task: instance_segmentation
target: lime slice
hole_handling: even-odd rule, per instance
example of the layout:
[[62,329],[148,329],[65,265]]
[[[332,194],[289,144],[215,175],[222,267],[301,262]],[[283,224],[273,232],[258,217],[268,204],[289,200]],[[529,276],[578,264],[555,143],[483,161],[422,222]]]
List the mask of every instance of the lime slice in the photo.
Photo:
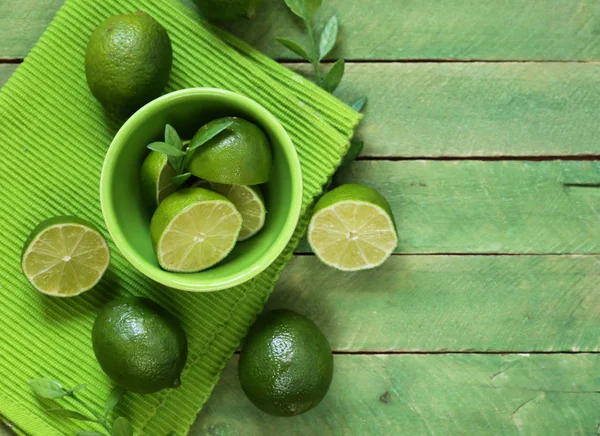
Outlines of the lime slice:
[[326,264],[343,271],[356,271],[377,267],[387,260],[399,243],[392,213],[389,205],[383,196],[373,189],[365,186],[349,184],[341,186],[324,195],[317,204],[309,226],[308,239],[311,246],[316,255]]
[[236,208],[241,214],[243,221],[242,229],[238,241],[244,241],[254,236],[264,227],[266,216],[266,210],[262,193],[258,186],[235,185],[228,185],[215,183],[199,180],[191,186],[202,187],[213,190],[223,195],[233,202]]
[[202,188],[187,188],[176,192],[168,197],[160,204],[151,220],[150,229],[151,235],[158,261],[161,267],[169,271],[178,272],[197,272],[209,268],[224,259],[234,247],[242,227],[242,217],[230,200],[218,193]]
[[42,222],[33,230],[25,244],[22,254],[22,269],[26,277],[33,287],[44,294],[61,297],[70,297],[78,295],[92,288],[99,282],[109,265],[110,255],[108,246],[104,238],[92,224],[86,221],[75,217],[62,216],[49,219]]
[[255,124],[239,118],[232,117],[212,121],[199,129],[191,142],[192,148],[196,139],[206,135],[207,131],[213,128],[215,123],[221,123],[225,120],[233,121],[230,126],[194,150],[187,164],[188,170],[196,177],[217,183],[243,185],[255,185],[267,182],[270,178],[272,163],[272,154],[269,140],[263,131]]
[[179,186],[172,183],[172,179],[177,175],[176,171],[168,164],[166,155],[155,151],[151,151],[142,164],[140,176],[142,195],[146,203],[151,207],[155,208],[168,196],[179,189]]

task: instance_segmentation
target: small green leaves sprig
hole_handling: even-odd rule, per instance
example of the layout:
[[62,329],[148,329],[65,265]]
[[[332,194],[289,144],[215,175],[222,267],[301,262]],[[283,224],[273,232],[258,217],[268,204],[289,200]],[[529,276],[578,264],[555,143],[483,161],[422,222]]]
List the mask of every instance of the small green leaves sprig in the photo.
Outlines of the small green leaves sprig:
[[[276,38],[277,41],[302,58],[309,61],[314,67],[317,84],[328,92],[333,93],[338,87],[345,73],[345,61],[341,59],[335,62],[329,69],[327,73],[323,75],[320,68],[320,63],[333,49],[337,41],[339,30],[339,20],[334,14],[324,26],[317,43],[311,20],[322,5],[323,0],[284,0],[293,13],[304,20],[309,40],[309,51],[305,50],[301,45],[294,41],[286,38]],[[352,141],[350,148],[341,165],[345,166],[356,159],[364,149],[364,141]],[[355,110],[360,113],[367,102],[367,97],[361,97],[350,106]]]
[[[59,408],[52,408],[46,409],[47,413],[65,418],[96,423],[102,425],[111,436],[134,436],[133,428],[129,421],[123,417],[117,417],[111,426],[108,419],[110,414],[119,402],[125,392],[124,389],[117,387],[110,393],[106,401],[103,413],[98,413],[79,397],[75,393],[88,388],[83,384],[70,389],[66,389],[57,381],[47,378],[39,378],[28,381],[28,383],[36,395],[42,398],[53,400],[64,398],[72,400],[80,405],[89,412],[90,416],[71,409]],[[102,433],[93,431],[79,431],[75,433],[79,436],[104,436]]]
[[184,143],[177,132],[171,125],[167,124],[165,128],[165,142],[153,142],[146,147],[149,149],[161,153],[167,156],[169,165],[175,170],[177,174],[172,180],[174,184],[179,185],[183,184],[190,178],[192,174],[186,170],[190,158],[195,150],[207,142],[232,125],[234,122],[228,119],[213,122],[210,127],[205,129],[199,134],[195,135],[192,140],[186,148]]
[[318,42],[315,36],[312,20],[314,15],[322,5],[322,0],[284,0],[292,12],[304,20],[309,40],[309,51],[305,50],[301,45],[294,41],[286,38],[276,38],[277,41],[302,58],[309,61],[313,65],[318,85],[329,92],[334,92],[339,85],[343,77],[345,70],[345,61],[341,59],[334,63],[325,75],[322,74],[320,67],[320,62],[329,54],[336,44],[339,30],[339,21],[336,15],[332,16],[325,26],[320,36]]

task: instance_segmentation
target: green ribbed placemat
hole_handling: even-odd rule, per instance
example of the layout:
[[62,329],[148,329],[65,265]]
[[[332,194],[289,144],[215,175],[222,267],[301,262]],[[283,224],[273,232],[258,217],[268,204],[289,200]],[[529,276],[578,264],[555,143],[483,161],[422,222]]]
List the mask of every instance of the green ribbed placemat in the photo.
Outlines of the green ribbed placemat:
[[[70,434],[79,429],[92,429],[95,425],[53,418],[41,411],[46,404],[34,398],[27,384],[29,378],[51,376],[69,387],[86,382],[89,389],[81,394],[100,411],[111,386],[95,361],[89,335],[95,314],[106,302],[124,294],[147,295],[180,317],[190,341],[190,353],[181,388],[145,397],[128,394],[116,412],[131,419],[138,434],[165,436],[169,431],[185,434],[210,394],[224,366],[265,303],[281,271],[306,228],[309,208],[333,173],[346,150],[359,115],[333,97],[224,32],[213,28],[176,0],[102,0],[67,0],[48,30],[0,93],[0,186],[2,190],[0,221],[0,414],[19,428],[19,432],[43,436]],[[150,281],[133,269],[111,243],[111,269],[96,289],[72,300],[41,296],[30,287],[20,272],[20,250],[29,231],[42,219],[59,214],[71,214],[86,218],[104,230],[97,191],[104,154],[121,122],[106,116],[87,88],[84,71],[85,50],[91,30],[107,16],[139,9],[147,11],[166,27],[174,45],[174,65],[167,91],[190,87],[207,86],[232,90],[253,98],[277,116],[291,136],[301,160],[304,179],[303,217],[292,241],[277,261],[254,281],[230,290],[211,294],[193,294],[169,290]]]

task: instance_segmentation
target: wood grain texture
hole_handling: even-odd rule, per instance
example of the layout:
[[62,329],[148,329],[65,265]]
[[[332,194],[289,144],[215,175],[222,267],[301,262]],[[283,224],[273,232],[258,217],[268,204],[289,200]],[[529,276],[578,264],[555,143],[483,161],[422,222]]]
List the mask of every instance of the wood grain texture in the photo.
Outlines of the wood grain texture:
[[[414,0],[399,2],[395,0],[327,0],[316,18],[315,26],[319,29],[332,14],[337,14],[342,25],[339,47],[331,54],[331,58],[344,57],[348,59],[438,59],[566,60],[591,60],[600,58],[600,6],[596,0],[530,0],[525,3],[520,0],[507,0],[500,2],[493,0]],[[24,57],[37,40],[64,0],[6,0],[0,3],[0,57]],[[306,44],[302,24],[286,9],[283,1],[267,0],[254,22],[242,21],[225,24],[229,29],[271,56],[278,58],[294,58],[290,52],[275,42],[274,37],[282,36],[294,39]],[[183,0],[188,6],[192,0]]]
[[486,351],[526,352],[531,351],[598,351],[600,347],[600,256],[394,256],[376,270],[353,273],[339,272],[324,265],[314,256],[301,256],[293,259],[285,269],[267,305],[267,309],[290,308],[309,317],[324,331],[334,350],[346,352],[383,351],[391,352]]
[[[336,95],[349,103],[364,95],[369,99],[357,136],[365,142],[364,156],[378,157],[401,156],[439,157],[516,156],[550,156],[599,155],[600,117],[596,102],[600,101],[600,63],[392,63],[347,64],[345,77]],[[312,67],[305,65],[287,64],[293,69],[306,75]]]
[[14,72],[17,69],[18,65],[14,64],[0,64],[0,88],[7,82],[10,77]]
[[262,413],[247,400],[239,384],[237,373],[237,357],[231,362],[189,435],[325,435],[529,435],[533,436],[564,435],[596,435],[600,406],[600,355],[450,355],[405,355],[335,356],[335,372],[331,389],[320,405],[305,414],[292,418],[277,418]]
[[[406,161],[358,161],[339,173],[336,179],[336,183],[361,183],[374,187],[386,197],[392,208],[398,228],[400,241],[397,252],[404,253],[492,253],[581,254],[600,253],[600,161],[438,161],[410,160]],[[300,253],[311,251],[305,241],[299,248]]]

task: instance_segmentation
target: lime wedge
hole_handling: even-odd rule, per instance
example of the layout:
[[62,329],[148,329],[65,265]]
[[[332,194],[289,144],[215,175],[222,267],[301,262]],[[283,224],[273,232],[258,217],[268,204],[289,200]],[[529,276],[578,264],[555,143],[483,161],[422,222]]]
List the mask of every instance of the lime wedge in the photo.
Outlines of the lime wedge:
[[140,176],[142,195],[145,202],[151,207],[155,208],[168,196],[179,189],[179,186],[172,183],[172,179],[177,175],[176,171],[168,164],[166,155],[152,150],[145,159],[142,165]]
[[392,212],[388,203],[383,196],[373,189],[365,186],[348,184],[341,186],[324,195],[317,204],[309,226],[308,239],[311,246],[316,255],[326,264],[343,271],[355,271],[373,268],[378,266],[388,259],[398,244],[398,239]]
[[193,184],[193,186],[202,187],[213,190],[223,195],[233,202],[236,208],[241,214],[243,221],[242,229],[238,241],[244,241],[254,236],[264,227],[266,216],[266,210],[262,193],[258,186],[232,185],[220,184],[199,180]]
[[242,217],[230,200],[218,193],[202,188],[186,188],[172,194],[161,203],[152,218],[150,226],[151,235],[158,261],[161,267],[169,271],[178,272],[197,272],[209,268],[224,259],[234,247],[242,227]]
[[110,255],[108,246],[104,238],[92,224],[86,221],[75,217],[62,216],[49,219],[42,222],[33,230],[26,242],[22,254],[22,269],[26,277],[33,287],[44,294],[61,297],[70,297],[78,295],[92,288],[99,282],[109,265]]

